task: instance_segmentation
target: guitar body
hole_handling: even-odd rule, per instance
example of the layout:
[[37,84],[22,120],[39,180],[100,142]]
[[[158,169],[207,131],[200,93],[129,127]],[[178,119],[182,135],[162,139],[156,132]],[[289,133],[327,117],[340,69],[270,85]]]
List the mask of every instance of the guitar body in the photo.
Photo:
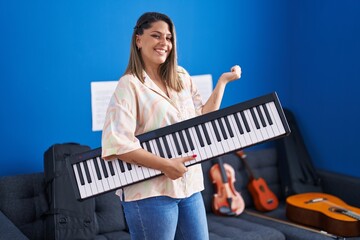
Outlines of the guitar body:
[[350,237],[360,236],[360,209],[349,205],[340,199],[332,195],[323,193],[304,193],[302,194],[298,194],[291,196],[286,199],[286,214],[289,219],[294,222],[318,228],[320,229],[339,236]]
[[262,211],[264,212],[273,210],[277,208],[279,203],[277,196],[271,191],[266,182],[263,178],[259,177],[256,177],[252,170],[248,164],[246,158],[246,154],[242,151],[237,151],[236,153],[240,158],[243,162],[249,173],[250,177],[249,183],[248,183],[247,187],[253,199],[253,202],[255,207],[258,211]]
[[247,187],[249,191],[253,198],[255,208],[260,211],[269,211],[273,210],[277,208],[279,203],[278,199],[274,193],[270,190],[266,182],[263,178],[260,177],[256,179],[255,178],[251,179]]

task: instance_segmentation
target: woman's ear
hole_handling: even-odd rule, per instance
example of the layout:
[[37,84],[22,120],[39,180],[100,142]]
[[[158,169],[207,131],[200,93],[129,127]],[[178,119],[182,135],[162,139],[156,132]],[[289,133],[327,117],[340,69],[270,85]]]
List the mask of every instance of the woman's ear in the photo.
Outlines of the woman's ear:
[[138,51],[140,48],[141,50],[141,36],[140,35],[136,35],[136,43]]

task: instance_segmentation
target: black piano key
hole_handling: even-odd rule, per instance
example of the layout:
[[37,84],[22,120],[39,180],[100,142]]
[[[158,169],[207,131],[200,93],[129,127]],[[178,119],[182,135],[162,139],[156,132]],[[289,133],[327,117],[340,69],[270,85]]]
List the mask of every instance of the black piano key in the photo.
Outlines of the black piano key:
[[172,158],[172,156],[170,148],[167,141],[166,137],[162,137],[163,142],[165,147],[166,152],[169,158]]
[[182,153],[178,140],[175,133],[172,133],[172,137],[174,141],[175,145],[178,155],[181,155]]
[[147,151],[150,152],[152,152],[151,149],[150,143],[147,141],[146,143],[145,141],[146,148],[147,146]]
[[87,182],[90,183],[92,182],[88,166],[86,161],[83,162],[86,178],[87,178]]
[[260,129],[260,126],[257,118],[253,108],[250,108],[251,115],[254,121],[255,125],[257,129]]
[[109,167],[110,173],[113,177],[115,174],[115,173],[112,162],[111,161],[107,161]]
[[190,133],[189,134],[189,129],[185,129],[185,132],[189,143],[190,147],[191,150],[195,150],[194,144],[193,144]]
[[228,139],[225,129],[221,120],[222,119],[218,119],[218,122],[221,130],[222,136],[225,138],[223,139]]
[[119,164],[120,170],[123,174],[125,171],[124,162],[122,161],[123,160],[117,159]]
[[195,128],[197,136],[199,140],[200,146],[203,147],[205,146],[204,142],[201,135],[198,125],[196,125]]
[[109,178],[107,177],[109,176],[105,165],[105,160],[102,159],[100,160],[103,172],[105,178]]
[[245,112],[241,111],[240,114],[245,126],[246,131],[249,132],[250,132],[250,128],[244,113]]
[[239,119],[237,114],[235,112],[234,117],[239,130],[240,134],[244,134],[244,132]]
[[80,164],[81,163],[76,163],[76,166],[80,180],[80,184],[83,185],[85,185],[85,183],[81,169]]
[[186,144],[184,137],[181,130],[180,132],[179,130],[178,134],[179,134],[182,145],[185,152],[186,153],[189,151]]
[[256,109],[260,118],[260,120],[262,124],[263,127],[266,127],[266,123],[264,117],[260,108],[260,106],[256,106]]
[[227,116],[224,117],[224,118],[226,126],[227,126],[228,131],[231,138],[235,137],[234,136],[231,125],[230,124]]
[[211,140],[209,136],[209,134],[206,127],[204,123],[202,123],[201,126],[203,130],[207,144],[210,145],[211,145]]
[[273,125],[273,122],[271,118],[268,110],[266,104],[262,104],[263,108],[265,112],[265,114],[267,118],[270,125]]
[[97,161],[97,160],[95,157],[93,160],[92,158],[95,168],[95,169],[97,176],[98,180],[101,180],[102,178],[99,167]]
[[130,163],[126,163],[127,168],[130,172],[132,169],[132,167]]
[[212,126],[216,136],[217,141],[220,142],[221,140],[221,138],[215,122],[214,120],[212,121],[211,122]]
[[159,152],[160,156],[164,158],[165,156],[160,142],[159,138],[156,138],[155,141]]

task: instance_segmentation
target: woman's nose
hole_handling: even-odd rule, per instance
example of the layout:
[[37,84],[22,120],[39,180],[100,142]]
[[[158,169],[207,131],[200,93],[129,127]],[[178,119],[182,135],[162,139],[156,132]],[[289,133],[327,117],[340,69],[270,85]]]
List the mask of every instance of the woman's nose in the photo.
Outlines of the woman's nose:
[[165,44],[166,42],[166,36],[161,36],[163,37],[160,37],[159,41],[161,42],[159,43]]

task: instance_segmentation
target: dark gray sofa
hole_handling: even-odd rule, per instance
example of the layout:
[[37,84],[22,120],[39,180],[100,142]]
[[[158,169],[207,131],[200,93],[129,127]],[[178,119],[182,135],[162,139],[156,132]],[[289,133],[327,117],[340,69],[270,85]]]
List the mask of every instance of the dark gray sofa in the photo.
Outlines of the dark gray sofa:
[[[267,149],[252,149],[247,152],[250,166],[268,182],[269,186],[280,199],[280,205],[276,210],[266,213],[269,218],[255,215],[249,211],[254,211],[251,197],[246,188],[248,180],[248,175],[242,163],[235,154],[229,154],[223,157],[224,162],[231,164],[235,170],[236,178],[235,186],[244,199],[246,206],[246,211],[237,217],[225,217],[216,215],[212,213],[211,203],[214,192],[214,187],[207,175],[212,164],[212,160],[202,163],[205,179],[206,189],[202,192],[207,212],[210,240],[225,239],[257,239],[261,240],[302,239],[331,239],[326,235],[273,220],[272,218],[286,220],[284,199],[281,194],[281,177],[278,171],[278,163],[275,147]],[[44,173],[34,173],[22,175],[0,177],[0,240],[44,239],[44,219],[46,212],[47,201],[45,191]],[[101,240],[130,239],[124,219],[119,198],[112,192],[95,197],[95,210],[94,214],[96,226],[96,235],[92,239]],[[360,207],[360,191],[353,191],[360,188],[360,179],[324,171],[319,171],[323,186],[324,192],[338,196],[350,205]],[[355,240],[360,238],[349,238]]]

